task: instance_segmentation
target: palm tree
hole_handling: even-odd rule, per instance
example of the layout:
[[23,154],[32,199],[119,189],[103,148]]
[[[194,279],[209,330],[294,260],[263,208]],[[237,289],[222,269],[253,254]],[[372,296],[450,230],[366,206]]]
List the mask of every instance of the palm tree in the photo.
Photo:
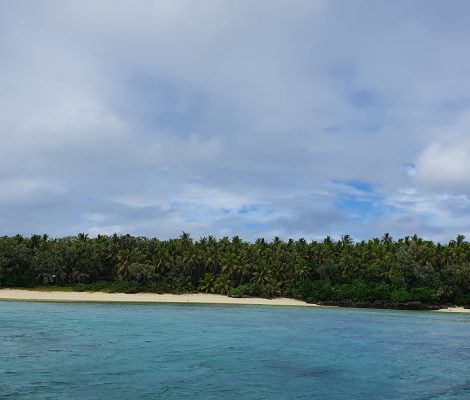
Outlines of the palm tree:
[[131,262],[131,250],[127,249],[122,249],[124,250],[120,250],[117,256],[118,264],[116,265],[117,269],[118,275],[119,276],[125,280],[128,280],[129,276],[129,266]]
[[225,295],[229,292],[232,286],[230,281],[227,277],[223,276],[220,276],[214,281],[213,286],[213,292],[216,293],[220,294]]
[[350,235],[346,234],[341,236],[341,245],[344,247],[351,246],[353,243],[353,241]]
[[88,234],[83,233],[79,233],[77,236],[78,240],[83,242],[87,241],[89,237],[88,238]]
[[205,293],[214,293],[214,285],[215,279],[213,275],[209,273],[206,273],[199,283],[199,285],[198,290]]
[[382,238],[381,243],[385,245],[389,245],[392,244],[393,240],[389,233],[385,233]]
[[272,277],[272,275],[271,277],[272,272],[266,264],[267,263],[262,262],[255,265],[253,273],[253,280],[256,284],[260,284],[268,282]]

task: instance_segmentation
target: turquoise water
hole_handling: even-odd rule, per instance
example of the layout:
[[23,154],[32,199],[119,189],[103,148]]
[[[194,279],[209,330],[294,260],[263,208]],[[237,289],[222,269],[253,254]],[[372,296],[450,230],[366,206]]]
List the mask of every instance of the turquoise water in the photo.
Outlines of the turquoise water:
[[243,306],[161,305],[57,303],[0,302],[0,399],[288,399],[470,399],[470,315],[422,312],[380,311],[349,309]]

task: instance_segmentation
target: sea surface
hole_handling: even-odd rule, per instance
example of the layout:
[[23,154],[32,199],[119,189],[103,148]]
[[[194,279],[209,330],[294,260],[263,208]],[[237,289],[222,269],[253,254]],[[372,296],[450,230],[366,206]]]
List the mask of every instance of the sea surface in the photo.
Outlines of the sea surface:
[[43,303],[0,301],[0,399],[315,399],[470,399],[470,314],[443,314],[428,312],[382,311],[354,309],[216,305]]

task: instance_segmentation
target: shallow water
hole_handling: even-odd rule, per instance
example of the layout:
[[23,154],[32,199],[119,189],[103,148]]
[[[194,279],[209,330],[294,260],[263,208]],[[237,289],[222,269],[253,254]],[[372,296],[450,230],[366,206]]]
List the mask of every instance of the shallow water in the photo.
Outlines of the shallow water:
[[423,312],[383,311],[348,309],[244,306],[164,305],[0,302],[0,399],[220,399],[470,399],[470,315]]

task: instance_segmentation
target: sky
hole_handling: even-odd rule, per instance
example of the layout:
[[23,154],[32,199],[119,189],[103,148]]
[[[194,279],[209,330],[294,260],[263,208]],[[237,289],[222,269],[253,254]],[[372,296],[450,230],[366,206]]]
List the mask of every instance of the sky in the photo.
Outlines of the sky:
[[280,1],[276,0],[75,0],[0,0],[0,235],[46,233],[52,236],[117,233],[169,238],[188,232],[195,238],[212,234],[217,237],[238,235],[247,240],[263,237],[320,239],[328,235],[337,238],[346,233],[358,241],[389,233],[395,238],[415,234],[437,241],[448,241],[459,234],[470,235],[470,2],[463,0]]

